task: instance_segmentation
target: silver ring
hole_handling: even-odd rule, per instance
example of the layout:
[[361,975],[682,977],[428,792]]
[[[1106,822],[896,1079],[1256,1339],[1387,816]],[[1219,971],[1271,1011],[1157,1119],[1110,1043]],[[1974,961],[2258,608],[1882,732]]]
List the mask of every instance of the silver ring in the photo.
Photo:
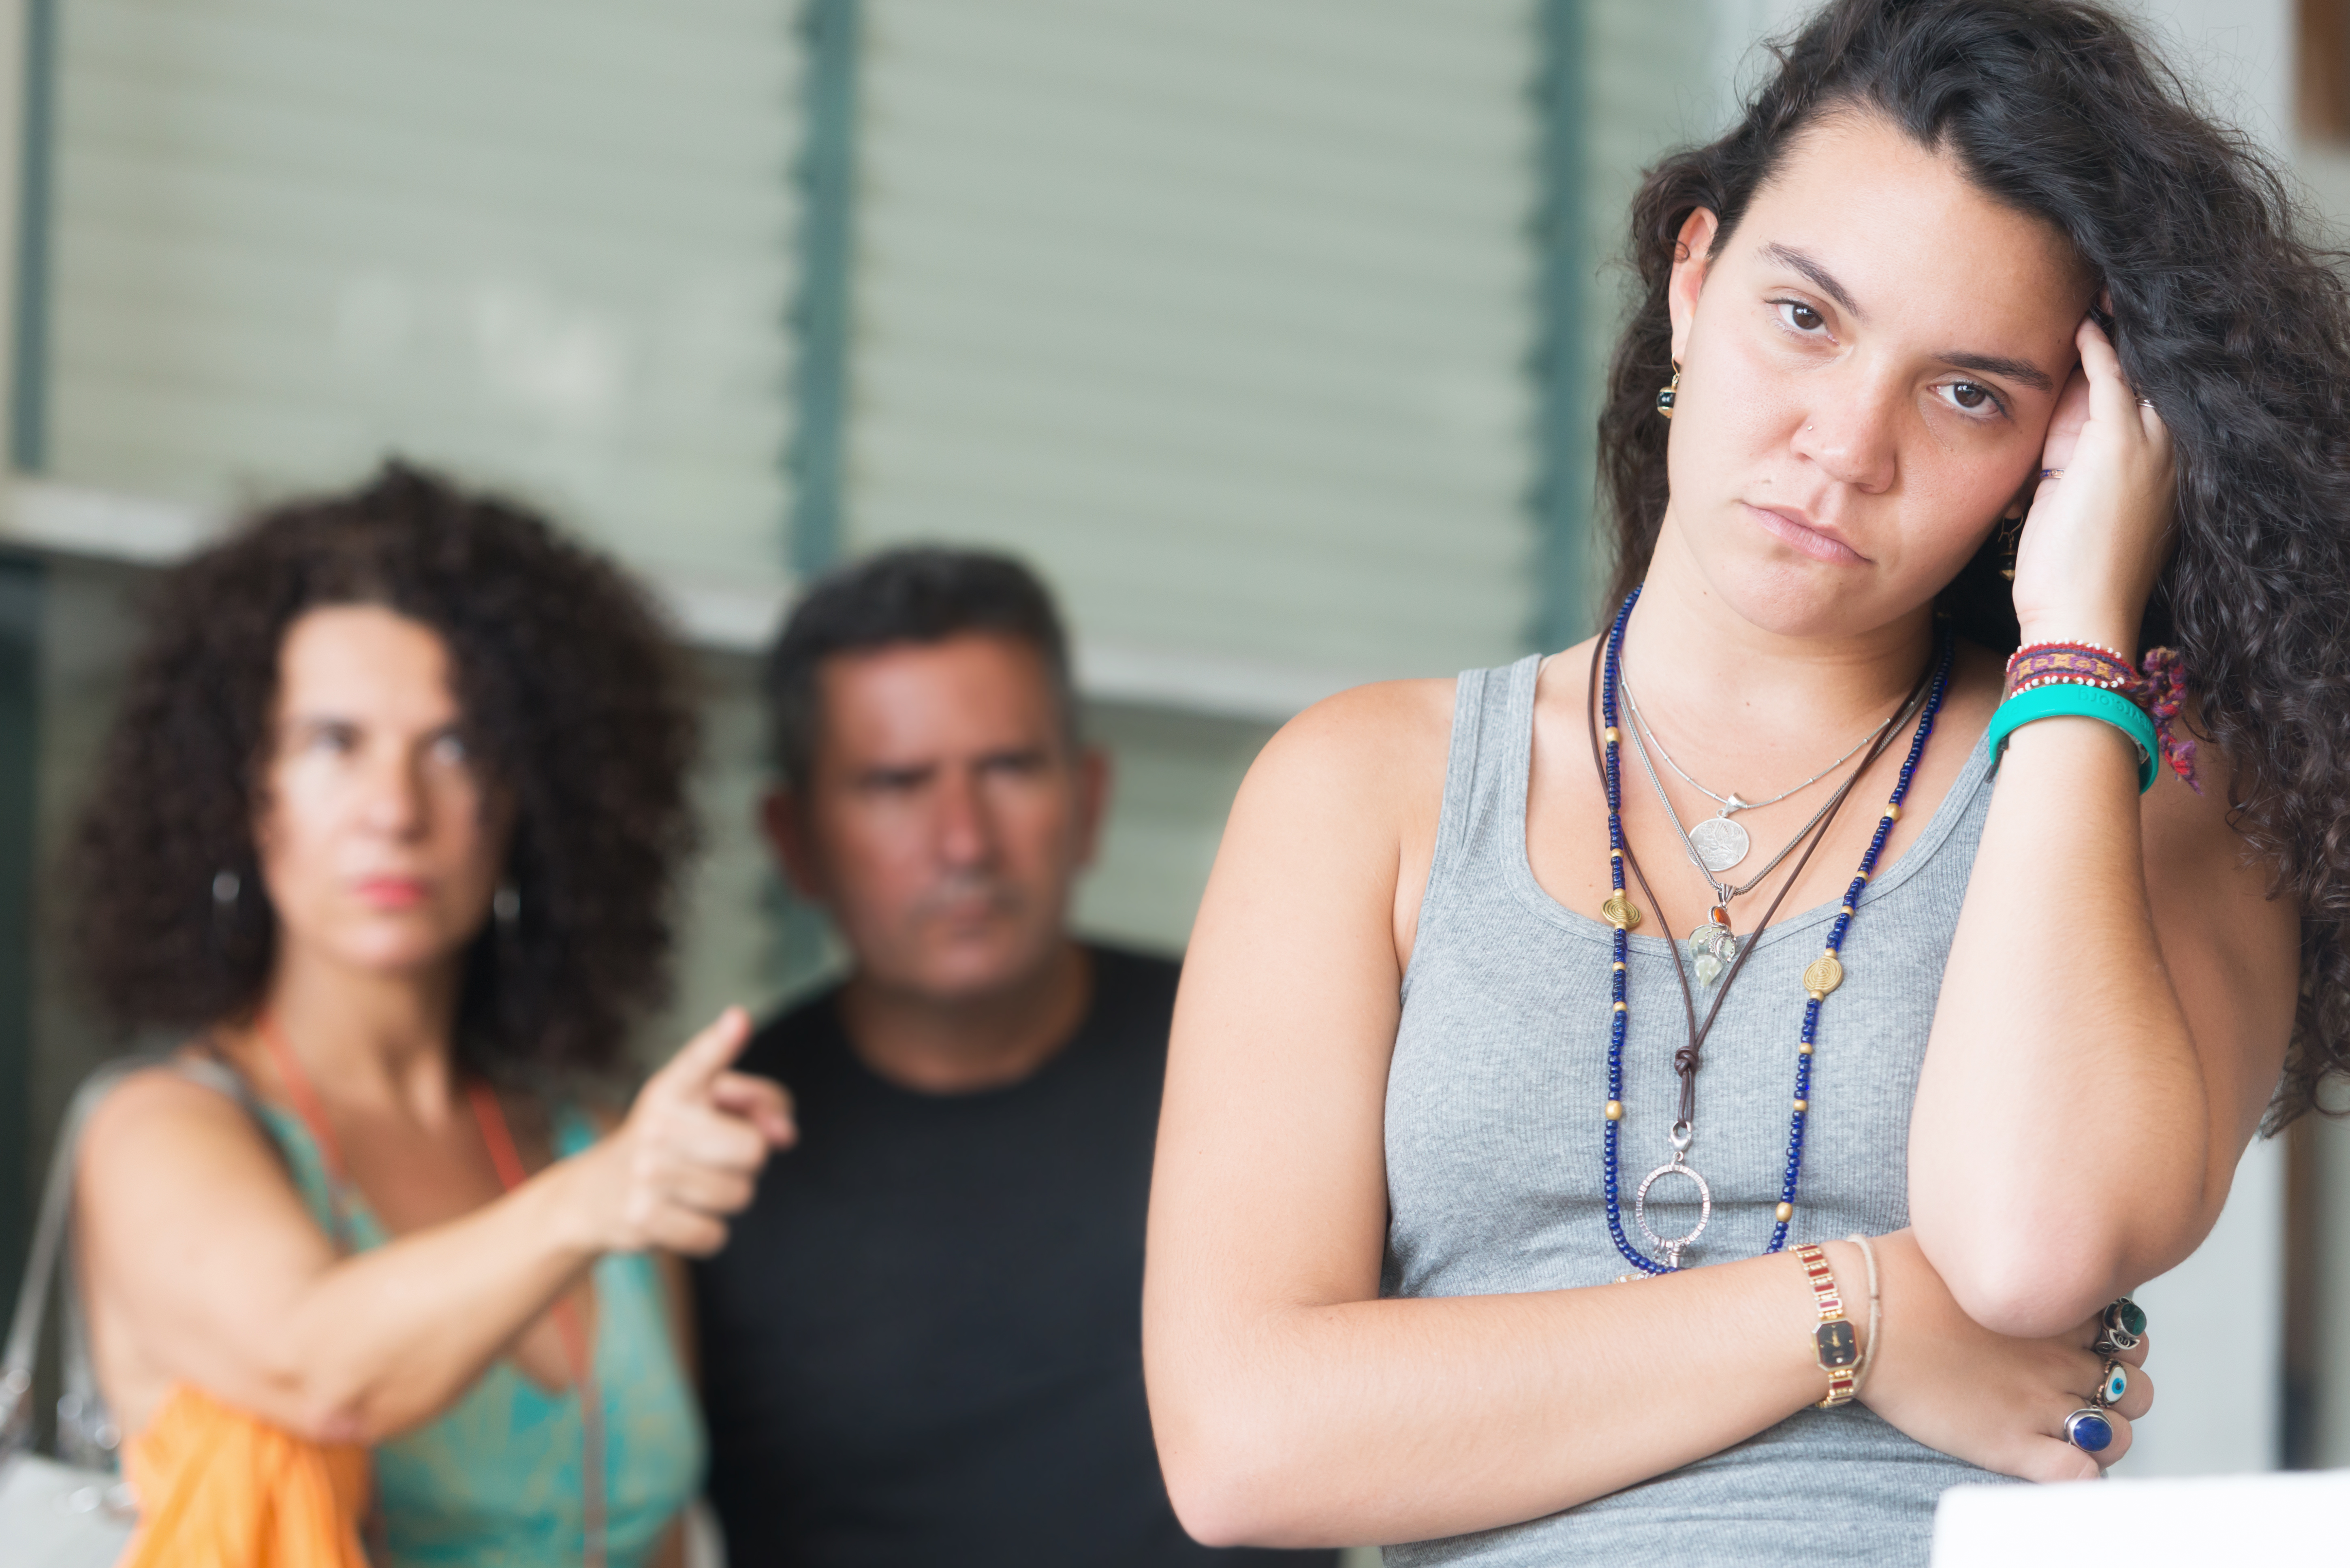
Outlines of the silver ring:
[[2061,469],[2043,468],[2040,472],[2040,476],[2043,481],[2062,481],[2065,476],[2065,471]]
[[2155,405],[2152,400],[2143,397],[2138,397],[2136,400],[2139,407],[2149,410],[2155,409]]

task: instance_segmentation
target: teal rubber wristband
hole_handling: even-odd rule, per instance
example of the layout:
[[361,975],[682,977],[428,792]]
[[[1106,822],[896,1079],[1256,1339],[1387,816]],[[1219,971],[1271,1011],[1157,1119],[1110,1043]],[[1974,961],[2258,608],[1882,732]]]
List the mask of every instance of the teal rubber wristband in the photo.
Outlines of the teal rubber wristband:
[[2040,686],[2007,699],[1998,706],[1989,730],[1989,742],[1995,765],[2015,728],[2038,720],[2061,716],[2079,716],[2101,721],[2126,733],[2138,751],[2141,794],[2150,788],[2158,774],[2158,739],[2152,718],[2133,701],[2111,690],[2075,683],[2063,682]]

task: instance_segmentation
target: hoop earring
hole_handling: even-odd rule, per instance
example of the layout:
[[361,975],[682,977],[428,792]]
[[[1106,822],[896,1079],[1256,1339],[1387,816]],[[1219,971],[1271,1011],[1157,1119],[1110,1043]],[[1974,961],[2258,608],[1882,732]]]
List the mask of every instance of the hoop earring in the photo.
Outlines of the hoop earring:
[[1667,420],[1670,420],[1673,415],[1682,372],[1678,360],[1672,361],[1673,372],[1670,383],[1660,389],[1656,400],[1657,411]]
[[2012,583],[2016,576],[2017,555],[2024,520],[2023,514],[2018,512],[2003,519],[1999,536],[2002,555],[2002,577]]

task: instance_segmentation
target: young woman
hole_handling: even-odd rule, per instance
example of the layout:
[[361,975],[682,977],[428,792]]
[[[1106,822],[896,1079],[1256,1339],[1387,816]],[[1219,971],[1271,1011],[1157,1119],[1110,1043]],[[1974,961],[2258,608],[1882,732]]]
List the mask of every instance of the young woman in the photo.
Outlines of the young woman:
[[[1958,1480],[2095,1476],[2150,1404],[2141,1314],[2116,1298],[2184,1258],[2208,1231],[2294,1047],[2275,1116],[2294,1115],[2350,1034],[2344,815],[2350,810],[2350,318],[2340,283],[2296,237],[2282,186],[2240,140],[2201,119],[2111,13],[2062,0],[1837,0],[1804,29],[1731,132],[1655,170],[1632,215],[1641,300],[1618,351],[1601,434],[1619,559],[1601,639],[1507,669],[1351,691],[1301,716],[1265,750],[1237,801],[1186,963],[1159,1151],[1144,1327],[1154,1419],[1178,1511],[1207,1541],[1401,1542],[1390,1563],[1924,1562],[1935,1497]],[[2186,711],[2136,655],[2174,642],[2192,676]]]
[[678,1511],[699,1488],[702,1447],[666,1254],[714,1251],[769,1149],[792,1135],[778,1090],[725,1071],[747,1028],[732,1011],[645,1085],[623,1119],[598,1110],[630,1012],[662,978],[668,887],[689,835],[682,785],[693,732],[668,644],[631,584],[530,515],[397,466],[355,493],[283,507],[165,581],[78,841],[82,958],[94,983],[128,1023],[193,1031],[176,1064],[130,1075],[96,1110],[83,1148],[78,1229],[98,1368],[150,1521],[173,1518],[142,1441],[154,1424],[209,1400],[315,1441],[371,1448],[377,1563],[470,1564],[679,1561]]

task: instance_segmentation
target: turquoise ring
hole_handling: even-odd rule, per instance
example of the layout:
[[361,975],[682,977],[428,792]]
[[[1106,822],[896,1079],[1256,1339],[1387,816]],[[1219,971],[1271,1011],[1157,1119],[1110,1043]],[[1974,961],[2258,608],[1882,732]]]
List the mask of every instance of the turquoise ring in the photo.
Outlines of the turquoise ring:
[[2128,1386],[2126,1366],[2109,1358],[2105,1365],[2102,1382],[2097,1393],[2092,1397],[2092,1403],[2101,1407],[2109,1407],[2116,1405],[2126,1393]]
[[2111,1421],[2102,1410],[2095,1407],[2084,1407],[2073,1411],[2064,1420],[2064,1434],[2066,1440],[2084,1452],[2095,1455],[2106,1449],[2113,1442],[2115,1430]]

